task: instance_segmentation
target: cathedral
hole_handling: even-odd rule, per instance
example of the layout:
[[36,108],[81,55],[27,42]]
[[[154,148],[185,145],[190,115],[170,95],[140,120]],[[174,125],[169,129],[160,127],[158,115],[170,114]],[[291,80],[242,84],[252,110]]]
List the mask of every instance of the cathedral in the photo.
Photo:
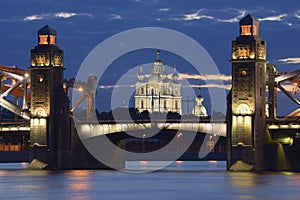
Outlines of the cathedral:
[[136,84],[135,107],[140,113],[147,110],[151,113],[156,112],[166,113],[170,112],[174,112],[182,114],[181,99],[182,99],[181,92],[181,85],[178,80],[178,75],[176,71],[176,66],[174,66],[174,70],[173,74],[167,74],[166,71],[165,66],[160,59],[160,51],[157,51],[157,57],[152,68],[152,73],[148,78],[148,80],[143,72],[143,68],[144,67],[140,66],[140,71],[138,75],[138,81]]

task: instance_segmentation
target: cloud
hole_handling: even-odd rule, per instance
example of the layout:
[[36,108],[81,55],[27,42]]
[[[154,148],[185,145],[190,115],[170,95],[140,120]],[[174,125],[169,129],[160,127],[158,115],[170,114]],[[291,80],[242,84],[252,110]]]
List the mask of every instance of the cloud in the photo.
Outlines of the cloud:
[[298,11],[293,15],[297,18],[300,19],[300,11]]
[[211,74],[209,75],[192,74],[179,73],[179,77],[180,81],[182,79],[194,79],[207,81],[208,80],[218,80],[227,81],[231,81],[231,76],[222,74],[218,75]]
[[86,13],[82,13],[66,12],[59,12],[55,13],[52,13],[38,14],[27,16],[22,19],[24,21],[31,21],[40,20],[49,19],[62,18],[67,19],[65,18],[70,18],[76,16],[81,16],[92,17],[92,14]]
[[219,19],[216,21],[222,22],[233,23],[237,22],[243,17],[246,15],[246,11],[244,10],[238,10],[238,16],[228,19]]
[[219,84],[205,84],[201,85],[187,85],[188,87],[197,88],[218,88],[223,89],[230,90],[232,86],[230,85],[232,84],[217,85]]
[[[231,84],[206,84],[198,85],[190,84],[188,85],[182,85],[183,89],[185,87],[200,88],[198,87],[203,88],[219,88],[229,90],[231,89]],[[133,84],[131,85],[98,85],[98,89],[103,89],[107,90],[111,89],[124,87],[129,88],[127,87],[133,88],[136,86]]]
[[282,15],[275,16],[271,16],[263,18],[258,18],[259,21],[282,21],[283,19],[283,18],[287,17],[287,14],[280,14]]
[[285,22],[285,24],[291,27],[293,26],[293,23],[289,22]]
[[159,8],[158,11],[163,12],[167,12],[171,9],[167,8]]
[[188,21],[192,20],[207,19],[214,19],[214,17],[206,15],[201,15],[200,13],[204,10],[202,9],[199,10],[195,13],[189,14],[185,14],[183,20]]
[[[179,73],[178,76],[179,76],[179,80],[186,79],[194,79],[206,81],[211,81],[215,80],[222,81],[231,81],[231,76],[222,74],[218,75],[212,75],[214,74],[208,75],[190,74]],[[231,88],[231,84],[220,84],[208,83],[210,84],[196,85],[182,85],[182,87],[195,87],[214,88],[220,88],[228,90],[232,89]],[[126,85],[122,84],[123,85],[98,85],[98,88],[101,89],[111,89],[123,87],[135,87],[135,84]],[[149,74],[144,74],[146,75],[144,76],[148,78],[151,75]],[[171,79],[172,79],[172,74],[167,77]]]
[[71,13],[62,12],[58,13],[55,13],[55,17],[64,18],[68,18],[78,15],[75,13]]
[[136,86],[134,85],[98,85],[98,88],[101,89],[111,89],[123,87],[131,87],[131,88]]
[[117,14],[111,14],[110,16],[110,20],[119,20],[123,18],[119,15]]
[[283,62],[289,64],[299,64],[300,62],[300,58],[295,57],[293,58],[286,58],[277,60],[280,62]]
[[24,18],[24,21],[30,21],[37,20],[41,20],[46,16],[44,15],[30,15],[32,16],[28,16]]

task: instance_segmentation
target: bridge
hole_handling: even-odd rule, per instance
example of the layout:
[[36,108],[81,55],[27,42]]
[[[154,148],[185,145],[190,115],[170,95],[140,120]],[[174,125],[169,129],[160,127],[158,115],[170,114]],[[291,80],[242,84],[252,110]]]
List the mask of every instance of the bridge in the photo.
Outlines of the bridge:
[[149,129],[171,130],[184,131],[198,132],[225,137],[226,137],[226,125],[224,121],[214,121],[212,124],[209,119],[193,120],[182,120],[170,119],[165,121],[157,120],[151,120],[153,121],[145,120],[130,121],[128,120],[113,120],[90,122],[77,122],[81,133],[83,138],[94,137],[101,135],[103,135],[121,132],[134,131],[141,131]]
[[[99,121],[93,120],[93,115],[96,93],[96,77],[91,76],[86,80],[64,79],[64,69],[63,51],[56,44],[56,31],[47,25],[38,31],[38,43],[31,51],[30,61],[31,65],[29,71],[7,66],[0,66],[0,105],[16,115],[8,121],[1,119],[0,130],[1,143],[0,150],[11,151],[25,151],[30,152],[30,160],[37,160],[46,164],[48,169],[105,169],[109,167],[94,158],[84,146],[82,140],[99,139],[109,137],[118,147],[128,150],[139,152],[151,151],[161,147],[159,142],[150,143],[154,146],[147,145],[148,136],[145,132],[158,129],[170,134],[149,139],[161,139],[166,142],[175,137],[189,136],[192,132],[196,132],[196,138],[193,142],[193,146],[180,160],[194,160],[199,149],[208,147],[208,151],[217,151],[213,138],[226,139],[226,147],[218,145],[223,153],[220,157],[216,154],[210,153],[208,159],[216,158],[225,159],[226,156],[228,170],[242,170],[241,163],[248,164],[249,168],[257,171],[268,170],[289,170],[300,171],[300,162],[297,156],[300,151],[300,101],[297,96],[300,82],[300,69],[293,72],[278,73],[274,65],[266,62],[266,44],[259,36],[259,21],[249,14],[239,22],[240,30],[239,34],[232,44],[232,88],[228,96],[228,105],[226,121],[206,119],[195,120],[191,119],[143,120],[125,121],[127,120]],[[277,111],[278,106],[282,106],[277,98],[278,92],[283,92],[298,108],[285,116],[278,116]],[[85,102],[86,106],[86,121],[75,119],[72,113]],[[71,106],[68,95],[71,88],[81,93],[81,97]],[[137,145],[125,145],[134,138],[135,133],[139,137]],[[3,138],[18,142],[3,142]],[[120,167],[125,164],[123,159],[119,160]],[[203,139],[205,134],[209,134],[208,140]],[[125,133],[134,133],[132,137]],[[227,154],[223,154],[226,148]],[[156,157],[152,159],[160,159]]]

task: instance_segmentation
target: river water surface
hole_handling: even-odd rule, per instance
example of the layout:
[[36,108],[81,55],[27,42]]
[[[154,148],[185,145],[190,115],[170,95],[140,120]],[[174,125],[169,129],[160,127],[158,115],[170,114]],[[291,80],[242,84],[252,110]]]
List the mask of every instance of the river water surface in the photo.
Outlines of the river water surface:
[[[210,162],[175,162],[169,166],[161,170],[147,173],[127,173],[116,171],[86,170],[54,171],[32,170],[24,170],[26,163],[6,164],[0,164],[0,199],[56,199],[72,200],[91,199],[119,199],[126,200],[139,199],[143,200],[147,199],[151,200],[168,199],[296,199],[300,199],[300,173],[281,172],[279,173],[248,173],[229,172],[225,171],[226,162],[220,162],[212,161]],[[127,163],[127,169],[134,171],[137,169],[144,170],[155,166],[155,163],[149,163],[144,161]]]

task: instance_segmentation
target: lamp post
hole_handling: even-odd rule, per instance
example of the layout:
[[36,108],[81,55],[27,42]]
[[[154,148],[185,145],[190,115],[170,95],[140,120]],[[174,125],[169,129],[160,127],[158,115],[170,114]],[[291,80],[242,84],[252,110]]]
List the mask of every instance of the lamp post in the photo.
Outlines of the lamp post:
[[179,142],[180,138],[184,135],[182,133],[178,133],[176,137],[177,137],[177,151],[180,151],[181,149],[180,140]]
[[144,132],[143,137],[143,152],[145,152],[145,142],[146,134]]

